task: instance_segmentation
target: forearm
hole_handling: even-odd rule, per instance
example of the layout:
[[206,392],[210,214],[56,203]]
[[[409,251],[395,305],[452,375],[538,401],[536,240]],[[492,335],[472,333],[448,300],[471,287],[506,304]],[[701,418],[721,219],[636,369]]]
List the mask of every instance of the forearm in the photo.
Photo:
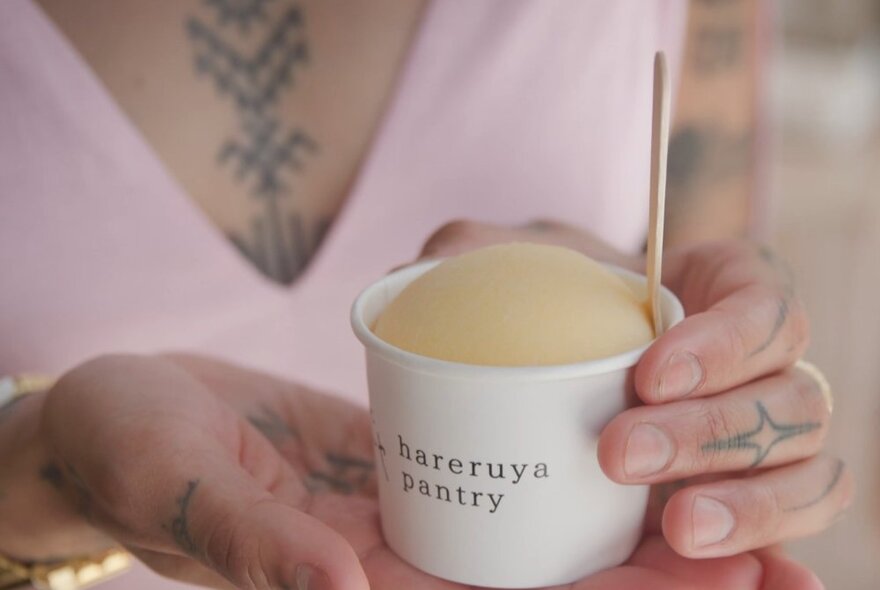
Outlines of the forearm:
[[0,554],[28,561],[44,561],[92,552],[110,546],[110,540],[91,526],[77,508],[76,495],[62,474],[63,466],[57,464],[42,433],[40,423],[45,393],[36,393],[21,398],[0,410]]
[[745,236],[749,233],[751,212],[756,195],[756,106],[758,62],[757,49],[758,13],[756,0],[733,0],[723,3],[691,2],[687,38],[673,129],[670,140],[667,205],[667,240],[671,245],[704,240]]

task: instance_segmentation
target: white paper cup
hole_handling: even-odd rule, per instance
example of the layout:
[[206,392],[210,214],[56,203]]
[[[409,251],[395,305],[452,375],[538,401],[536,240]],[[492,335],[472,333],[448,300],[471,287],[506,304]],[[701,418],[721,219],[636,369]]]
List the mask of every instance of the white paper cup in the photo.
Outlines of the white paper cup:
[[[379,339],[370,329],[380,313],[410,282],[439,262],[432,261],[405,268],[383,278],[362,292],[352,307],[352,328],[366,348],[368,381],[373,424],[382,530],[389,546],[403,559],[425,572],[453,581],[486,587],[527,588],[570,583],[599,570],[620,564],[631,554],[641,535],[648,494],[648,486],[624,486],[612,482],[600,471],[596,451],[599,433],[611,418],[633,403],[632,370],[647,346],[605,359],[565,365],[532,367],[489,367],[443,361],[403,351]],[[667,327],[683,319],[683,309],[674,295],[664,288],[661,304]],[[645,277],[624,270],[608,267],[641,293],[645,291]]]

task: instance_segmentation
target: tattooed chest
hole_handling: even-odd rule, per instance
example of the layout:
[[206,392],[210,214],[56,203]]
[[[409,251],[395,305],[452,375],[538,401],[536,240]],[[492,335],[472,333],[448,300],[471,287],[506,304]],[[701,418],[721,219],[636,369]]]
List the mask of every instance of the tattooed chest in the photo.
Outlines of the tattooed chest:
[[206,0],[201,11],[215,14],[198,14],[188,18],[185,27],[196,71],[204,83],[211,84],[228,104],[237,128],[223,140],[215,154],[220,173],[228,175],[251,205],[251,216],[240,216],[238,225],[225,231],[241,253],[267,275],[280,283],[289,284],[302,270],[322,239],[329,222],[329,216],[308,216],[303,207],[304,173],[310,161],[321,155],[320,145],[313,131],[283,115],[284,98],[295,93],[300,71],[308,67],[310,58],[305,16],[300,6],[291,3],[270,15],[268,7],[272,0]]
[[369,3],[343,3],[320,0],[190,0],[144,3],[137,0],[38,0],[96,74],[101,83],[189,197],[263,274],[282,285],[293,282],[312,258],[347,194],[378,123],[420,14],[421,2],[401,3],[396,0],[375,0]]

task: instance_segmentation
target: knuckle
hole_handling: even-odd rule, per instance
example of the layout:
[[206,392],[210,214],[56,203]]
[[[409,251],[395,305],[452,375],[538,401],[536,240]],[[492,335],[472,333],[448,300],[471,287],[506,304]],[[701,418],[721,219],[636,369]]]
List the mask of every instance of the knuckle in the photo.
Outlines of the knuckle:
[[811,337],[811,332],[809,318],[803,303],[798,297],[792,296],[789,305],[791,311],[789,320],[790,324],[790,336],[789,343],[793,353],[793,358],[798,358],[803,355],[809,345]]
[[452,243],[456,243],[464,240],[476,233],[479,224],[473,221],[461,219],[457,219],[449,222],[443,225],[432,234],[425,243],[423,247],[423,254],[436,253],[440,251],[446,246]]
[[211,523],[205,531],[204,555],[208,565],[220,573],[238,587],[247,587],[249,577],[248,568],[250,561],[248,553],[247,536],[242,534],[243,524],[239,515],[231,513],[217,515],[211,519]]
[[109,514],[121,522],[125,520],[133,520],[133,514],[123,509],[131,497],[131,493],[136,491],[131,488],[131,473],[123,474],[117,466],[110,462],[104,462],[100,467],[91,471],[88,475],[88,480],[85,485],[93,496],[99,499],[102,506]]
[[113,519],[134,531],[143,530],[149,527],[149,514],[151,506],[152,494],[157,490],[156,471],[160,467],[168,476],[167,464],[157,462],[156,456],[144,452],[144,441],[155,441],[159,439],[134,432],[130,438],[116,433],[108,435],[107,439],[110,449],[104,460],[91,464],[83,475],[89,489],[102,509]]
[[[740,317],[732,316],[725,316],[723,334],[721,341],[722,350],[726,351],[724,358],[733,359],[746,359],[751,353],[751,339],[749,334],[751,330],[749,326]],[[734,371],[733,363],[728,363],[728,368],[722,370],[730,372]]]
[[751,262],[755,258],[757,251],[753,242],[746,239],[729,239],[721,243],[721,252],[728,261],[742,260]]
[[791,333],[792,317],[792,298],[776,285],[763,282],[755,282],[749,286],[749,295],[755,300],[752,309],[742,312],[740,332],[743,344],[743,352],[749,357],[768,349],[777,350],[777,340]]
[[93,386],[97,379],[111,371],[115,370],[124,355],[112,355],[108,354],[94,357],[67,371],[47,393],[46,397],[45,408],[50,412],[58,407],[63,412],[71,408],[87,405],[97,393],[97,388]]
[[705,403],[701,412],[701,418],[704,424],[704,432],[705,440],[698,441],[698,446],[702,452],[697,455],[696,470],[703,468],[719,468],[729,462],[729,454],[725,452],[729,445],[729,441],[735,440],[737,431],[734,421],[729,414],[718,406]]
[[762,264],[772,266],[778,265],[778,256],[774,249],[766,243],[752,240],[746,240],[745,242],[748,246],[748,254],[751,261],[758,264]]
[[851,471],[843,460],[837,457],[823,456],[820,460],[823,473],[820,479],[824,488],[823,500],[827,500],[825,514],[825,522],[821,528],[823,529],[835,522],[841,513],[847,510],[854,500],[856,484]]
[[102,372],[108,369],[114,369],[123,363],[136,358],[132,355],[117,353],[108,353],[96,356],[84,362],[72,370],[72,372]]
[[[747,504],[741,505],[747,510],[741,510],[741,513],[747,511],[751,514],[750,525],[757,540],[769,542],[778,539],[783,520],[782,517],[783,509],[780,497],[775,487],[768,483],[754,485],[751,494],[746,494]],[[754,508],[749,510],[749,506]]]
[[762,309],[771,318],[776,319],[776,313],[783,309],[787,320],[789,319],[791,310],[791,297],[787,295],[783,289],[776,285],[771,283],[758,281],[749,285],[750,294],[754,296],[756,301],[760,302]]
[[735,239],[730,239],[716,243],[714,247],[706,249],[706,254],[709,258],[711,265],[719,269],[734,270],[738,275],[751,266],[753,263],[754,249],[751,243],[747,240]]
[[141,469],[133,467],[136,461],[121,461],[104,462],[100,467],[90,469],[81,484],[85,494],[92,498],[90,505],[99,517],[108,519],[123,529],[135,539],[150,535],[149,531],[153,523],[151,517],[151,508],[148,494],[144,491],[149,488],[149,476]]
[[[855,498],[856,490],[856,482],[851,470],[841,459],[839,461],[841,472],[841,490],[837,513],[843,512],[851,506]],[[832,518],[837,517],[836,513]]]
[[67,394],[87,401],[93,397],[99,398],[106,388],[102,386],[107,379],[125,372],[139,366],[144,361],[144,357],[131,354],[114,353],[116,354],[105,354],[94,357],[73,368],[60,379],[59,383],[63,382],[69,385]]
[[253,533],[246,515],[258,509],[259,505],[269,501],[269,498],[257,501],[246,510],[225,513],[212,517],[204,535],[204,554],[208,565],[220,573],[237,587],[247,590],[253,590],[270,586],[265,565],[262,560],[260,545],[264,540],[261,536]]
[[763,298],[770,305],[774,306],[775,311],[780,305],[784,304],[790,318],[794,296],[786,292],[785,289],[778,285],[770,283],[761,282],[756,285],[758,289],[759,296]]
[[789,401],[789,407],[799,414],[800,420],[811,423],[819,422],[821,426],[817,435],[819,440],[823,440],[828,430],[830,416],[827,404],[820,385],[813,377],[798,369],[794,369],[795,378],[791,387],[793,399]]

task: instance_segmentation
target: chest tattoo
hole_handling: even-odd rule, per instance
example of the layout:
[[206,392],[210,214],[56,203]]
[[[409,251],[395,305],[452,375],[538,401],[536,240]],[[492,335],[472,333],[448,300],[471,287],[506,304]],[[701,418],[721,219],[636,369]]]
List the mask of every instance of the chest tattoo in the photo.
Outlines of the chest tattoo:
[[[280,116],[278,105],[282,96],[295,92],[298,72],[309,65],[310,57],[303,11],[294,3],[284,4],[284,0],[204,0],[200,12],[187,20],[185,30],[193,52],[196,73],[213,83],[219,95],[228,100],[238,122],[238,132],[224,141],[216,155],[218,164],[246,190],[248,197],[260,202],[260,213],[251,218],[249,232],[231,231],[229,237],[242,253],[270,278],[284,284],[292,282],[304,267],[325,233],[328,223],[324,221],[312,223],[296,210],[297,177],[304,172],[310,159],[320,156],[320,146],[316,139],[301,126],[287,124]],[[271,3],[281,17],[269,19],[266,7]]]

